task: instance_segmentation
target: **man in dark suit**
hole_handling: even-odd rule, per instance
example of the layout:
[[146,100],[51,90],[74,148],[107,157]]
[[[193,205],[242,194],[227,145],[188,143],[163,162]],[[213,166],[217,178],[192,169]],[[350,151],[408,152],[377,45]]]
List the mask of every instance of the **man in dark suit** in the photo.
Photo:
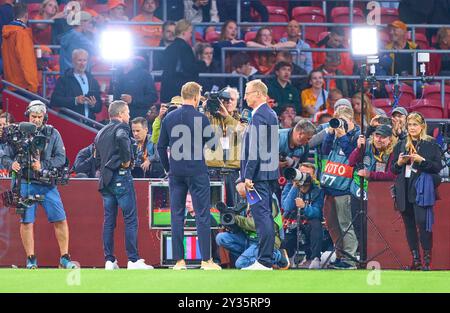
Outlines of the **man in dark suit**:
[[273,263],[272,259],[275,237],[271,203],[275,185],[277,183],[279,158],[278,149],[278,121],[276,113],[267,105],[266,100],[268,96],[268,90],[266,85],[260,80],[254,80],[247,83],[245,93],[245,99],[249,107],[253,109],[251,121],[249,127],[244,135],[243,157],[241,163],[241,180],[245,182],[246,187],[249,192],[256,191],[262,199],[255,203],[250,205],[252,215],[254,219],[257,233],[259,240],[259,247],[258,256],[256,262],[252,265],[242,269],[247,270],[272,270]]
[[[220,266],[214,263],[211,258],[210,182],[203,149],[207,143],[214,151],[215,147],[212,143],[215,136],[209,121],[206,116],[196,110],[201,97],[201,86],[194,82],[185,83],[180,91],[184,102],[181,108],[172,111],[163,119],[158,144],[158,150],[161,162],[169,176],[169,183],[173,256],[177,262],[173,270],[185,270],[183,239],[185,213],[186,207],[186,197],[189,190],[192,197],[200,248],[200,253],[202,258],[201,269],[206,270],[221,270]],[[167,151],[170,146],[170,162]]]

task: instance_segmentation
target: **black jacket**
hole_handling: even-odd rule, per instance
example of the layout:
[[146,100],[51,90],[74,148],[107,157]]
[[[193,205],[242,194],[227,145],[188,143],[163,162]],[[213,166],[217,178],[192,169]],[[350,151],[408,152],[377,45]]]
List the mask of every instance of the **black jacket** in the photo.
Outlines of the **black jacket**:
[[165,0],[164,2],[160,1],[160,5],[157,8],[155,12],[155,16],[162,20],[165,20],[163,14],[163,6],[165,5],[167,6],[167,10],[166,12],[167,16],[166,20],[179,21],[179,20],[184,18],[184,1],[182,0]]
[[199,66],[199,62],[195,57],[192,49],[182,38],[176,38],[174,42],[164,50],[164,56],[162,68],[163,72],[161,79],[161,101],[165,103],[169,103],[172,97],[180,95],[182,85],[187,82],[192,81],[198,81]]
[[95,178],[96,174],[97,167],[97,163],[94,154],[94,144],[92,144],[86,147],[79,151],[77,155],[73,166],[73,170],[78,174],[82,173],[87,175],[88,178]]
[[118,170],[122,163],[126,163],[132,159],[131,145],[130,132],[130,128],[128,124],[120,122],[116,120],[111,120],[109,124],[102,128],[96,137],[94,142],[96,149],[96,158],[100,160],[100,169],[99,190],[101,190],[109,185],[112,179],[114,172]]
[[[51,97],[50,107],[55,108],[60,107],[64,107],[83,115],[84,115],[84,105],[75,105],[75,98],[78,96],[83,95],[81,87],[73,73],[73,69],[68,69],[63,76],[60,77],[57,81],[55,89]],[[93,108],[89,108],[89,118],[95,119],[95,113],[101,112],[102,104],[99,85],[97,81],[90,73],[86,72],[89,85],[89,89],[88,96],[94,96],[97,100],[96,104]]]
[[[255,10],[261,18],[261,22],[268,22],[269,16],[267,8],[258,0],[241,0],[241,22],[256,22],[251,15],[251,9]],[[221,23],[229,20],[237,20],[236,8],[237,4],[236,0],[216,0]]]
[[406,154],[405,149],[406,139],[404,139],[395,146],[393,153],[393,161],[391,167],[392,172],[397,175],[395,182],[395,203],[396,207],[400,212],[404,212],[406,208],[407,202],[411,203],[415,203],[416,193],[415,182],[422,172],[433,174],[433,179],[436,188],[438,186],[441,180],[439,176],[439,173],[442,168],[441,150],[434,140],[430,141],[421,141],[416,145],[417,153],[426,160],[420,163],[421,164],[414,163],[412,167],[418,171],[412,171],[410,179],[406,179],[405,176],[406,165],[400,166],[397,163],[400,152]]
[[143,68],[134,68],[127,73],[122,73],[118,78],[117,83],[114,87],[114,100],[120,100],[121,94],[128,94],[132,96],[132,101],[129,105],[131,119],[138,117],[145,117],[152,104],[156,102],[158,97],[157,94],[154,81],[149,72]]
[[[204,78],[199,78],[199,83],[202,87],[203,92],[210,91],[214,87],[212,86],[217,86],[219,90],[226,86],[225,85],[225,79],[223,78],[210,78],[202,77]],[[200,73],[221,73],[220,65],[215,61],[213,60],[211,64],[208,67],[203,61],[199,63],[199,67]]]

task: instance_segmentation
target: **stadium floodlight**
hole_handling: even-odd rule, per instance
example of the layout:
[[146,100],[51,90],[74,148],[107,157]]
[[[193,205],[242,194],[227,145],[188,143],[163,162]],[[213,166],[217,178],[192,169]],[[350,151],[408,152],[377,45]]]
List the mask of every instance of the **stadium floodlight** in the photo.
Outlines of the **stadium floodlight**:
[[100,49],[102,58],[106,60],[113,61],[124,61],[130,59],[132,55],[132,37],[130,32],[123,30],[106,30],[101,34],[100,43]]
[[378,37],[376,28],[366,27],[357,27],[351,29],[351,50],[353,55],[362,57],[367,56],[372,56],[378,54]]

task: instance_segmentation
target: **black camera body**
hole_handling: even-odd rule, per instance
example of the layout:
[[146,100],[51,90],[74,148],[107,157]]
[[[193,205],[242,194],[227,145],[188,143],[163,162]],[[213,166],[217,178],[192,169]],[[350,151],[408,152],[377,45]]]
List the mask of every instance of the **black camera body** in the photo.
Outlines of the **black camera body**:
[[229,230],[233,232],[238,230],[237,224],[236,226],[235,223],[236,218],[235,220],[236,215],[240,215],[247,207],[247,203],[243,200],[237,203],[234,207],[228,207],[226,204],[222,202],[217,202],[216,207],[220,213],[220,224],[222,225]]
[[206,111],[214,115],[218,114],[220,109],[221,101],[229,101],[231,100],[231,96],[229,92],[224,88],[216,92],[206,92],[205,94],[206,100],[207,98],[206,105]]

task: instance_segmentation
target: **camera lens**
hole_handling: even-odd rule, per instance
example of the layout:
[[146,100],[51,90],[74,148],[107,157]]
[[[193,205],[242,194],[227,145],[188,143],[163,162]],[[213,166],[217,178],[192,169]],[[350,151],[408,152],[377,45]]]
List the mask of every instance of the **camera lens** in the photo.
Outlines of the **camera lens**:
[[332,118],[329,122],[330,127],[336,129],[336,128],[340,128],[342,124],[342,121],[340,119],[336,118]]

